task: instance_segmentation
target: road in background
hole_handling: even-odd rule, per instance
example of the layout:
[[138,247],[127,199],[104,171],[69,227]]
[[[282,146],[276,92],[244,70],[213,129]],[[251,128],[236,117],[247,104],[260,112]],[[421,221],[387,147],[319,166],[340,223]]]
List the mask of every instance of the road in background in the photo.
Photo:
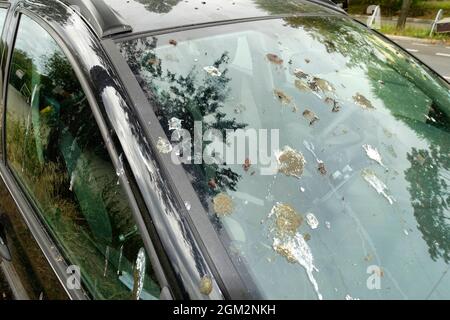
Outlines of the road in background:
[[417,39],[402,37],[391,37],[392,40],[397,43],[413,55],[424,62],[432,68],[438,73],[442,75],[446,80],[450,82],[450,44],[435,44],[423,41]]

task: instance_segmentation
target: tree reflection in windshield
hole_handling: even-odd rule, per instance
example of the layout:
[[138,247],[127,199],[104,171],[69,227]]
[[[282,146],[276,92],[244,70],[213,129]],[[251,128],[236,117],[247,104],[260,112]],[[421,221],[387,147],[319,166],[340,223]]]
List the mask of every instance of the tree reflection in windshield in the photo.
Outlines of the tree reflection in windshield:
[[[194,122],[198,121],[202,122],[202,134],[211,129],[219,130],[225,138],[227,130],[243,129],[247,125],[237,122],[235,118],[229,118],[221,109],[230,92],[228,85],[231,79],[227,76],[228,70],[226,66],[229,62],[229,55],[226,51],[214,61],[213,67],[221,70],[221,76],[200,78],[198,71],[194,66],[186,76],[178,74],[171,70],[162,70],[162,59],[153,52],[157,45],[157,38],[142,39],[121,45],[122,54],[126,57],[132,70],[137,76],[140,81],[145,83],[145,88],[149,87],[155,90],[145,90],[168,137],[172,135],[168,124],[171,119],[181,120],[183,128],[189,131],[190,135],[194,138]],[[188,165],[184,167],[191,174],[193,186],[200,195],[200,199],[205,207],[212,196],[231,190],[235,191],[240,175],[224,165],[204,163],[200,165]],[[163,82],[166,89],[157,88],[155,84],[158,80]],[[143,79],[139,79],[146,71],[148,76]],[[203,150],[207,147],[208,143],[203,142]],[[213,120],[205,120],[213,115]]]
[[[223,98],[214,100],[220,105],[227,99],[226,87],[233,91],[231,95],[246,105],[242,112],[234,113],[232,107],[227,106],[228,114],[257,128],[281,128],[281,145],[290,147],[302,153],[306,161],[303,175],[297,179],[280,174],[270,177],[243,175],[225,187],[234,198],[237,208],[231,217],[222,217],[221,221],[234,240],[230,252],[246,262],[268,297],[311,298],[314,293],[298,291],[298,285],[309,280],[303,277],[298,264],[309,270],[319,270],[314,276],[313,287],[325,297],[345,297],[344,290],[358,297],[422,297],[430,283],[441,277],[444,263],[448,263],[448,165],[445,161],[449,127],[449,99],[447,87],[412,58],[366,29],[344,17],[316,16],[312,17],[293,17],[262,22],[210,28],[205,32],[190,30],[187,35],[171,34],[159,38],[164,44],[157,47],[155,38],[127,42],[121,46],[122,52],[151,102],[155,102],[156,112],[167,133],[170,117],[182,119],[188,129],[192,129],[192,116],[183,114],[190,104],[197,108],[208,101],[201,98],[210,87]],[[270,234],[270,215],[279,202],[293,207],[300,217],[316,217],[318,224],[314,231],[307,222],[298,226],[296,236],[298,241],[275,247]],[[194,66],[205,66],[204,51],[224,47],[226,52],[211,65],[225,74],[224,79],[210,83],[197,77]],[[374,264],[384,267],[377,272],[383,279],[383,291],[368,291],[365,285],[366,267]],[[202,184],[195,187],[199,194],[213,195],[206,166],[202,166]],[[218,111],[207,106],[199,115],[207,115]],[[234,119],[227,127],[239,128],[240,124]],[[419,280],[410,284],[406,272]],[[266,280],[267,274],[276,271],[279,275]],[[270,6],[269,2],[259,1],[264,6]],[[221,128],[220,121],[214,128]]]
[[178,4],[181,0],[136,0],[140,3],[144,5],[146,9],[152,12],[159,13],[169,13],[172,9],[172,8]]
[[[448,264],[450,260],[450,196],[449,188],[450,178],[449,155],[442,150],[450,150],[450,146],[447,143],[450,130],[448,95],[437,82],[433,79],[422,69],[417,67],[417,62],[401,53],[399,49],[390,48],[367,32],[361,33],[356,33],[353,23],[345,23],[333,17],[315,18],[285,18],[286,23],[290,26],[303,29],[314,38],[323,43],[328,53],[338,53],[348,59],[347,67],[352,68],[364,68],[371,82],[373,94],[383,101],[385,105],[396,117],[430,142],[430,150],[418,150],[413,147],[407,157],[411,164],[410,168],[405,171],[405,178],[410,184],[409,190],[418,227],[429,247],[430,256],[435,260],[441,258]],[[416,112],[410,107],[417,103],[418,96],[409,96],[402,93],[405,87],[415,90],[419,87],[426,92],[425,96],[430,97],[426,102],[430,107],[424,109],[424,116],[433,120],[427,120],[427,125],[440,129],[436,130],[428,129],[424,130],[424,126],[412,121]]]

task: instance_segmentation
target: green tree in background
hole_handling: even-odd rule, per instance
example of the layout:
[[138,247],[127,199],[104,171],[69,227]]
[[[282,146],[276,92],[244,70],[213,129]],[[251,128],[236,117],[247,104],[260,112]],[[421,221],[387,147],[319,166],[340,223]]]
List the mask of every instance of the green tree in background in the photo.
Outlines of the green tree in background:
[[404,29],[406,22],[407,17],[410,10],[411,4],[412,4],[412,0],[403,0],[401,9],[399,17],[397,24],[397,29]]

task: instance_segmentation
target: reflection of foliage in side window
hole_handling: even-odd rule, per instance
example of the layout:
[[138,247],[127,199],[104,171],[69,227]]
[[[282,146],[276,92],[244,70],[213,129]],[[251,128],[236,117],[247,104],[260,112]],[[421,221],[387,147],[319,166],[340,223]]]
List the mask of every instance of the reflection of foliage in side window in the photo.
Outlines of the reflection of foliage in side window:
[[[60,50],[54,50],[45,57],[34,57],[19,48],[15,48],[12,61],[7,110],[7,156],[9,163],[23,187],[30,196],[68,260],[81,267],[84,283],[95,298],[116,299],[127,299],[132,297],[134,278],[133,264],[138,251],[143,245],[121,188],[117,183],[117,177],[110,160],[101,135],[84,93],[68,60]],[[145,288],[155,296],[159,294],[152,269],[147,266],[147,273],[151,276],[145,278]],[[37,68],[36,61],[44,61],[43,66]]]
[[[229,63],[229,55],[226,51],[213,63],[214,67],[221,70],[221,77],[207,77],[202,79],[196,67],[192,68],[186,76],[180,75],[170,70],[163,70],[161,61],[154,51],[158,40],[154,37],[151,41],[146,39],[128,42],[121,45],[121,50],[141,84],[152,103],[155,107],[155,111],[166,133],[170,137],[168,122],[172,117],[182,120],[183,128],[189,131],[194,138],[194,121],[201,121],[203,133],[207,130],[212,129],[220,130],[224,138],[226,130],[244,129],[247,125],[237,122],[235,118],[230,119],[226,118],[226,114],[221,110],[229,94],[229,83],[232,79],[227,76],[228,70],[225,66]],[[235,190],[240,176],[230,169],[217,164],[185,165],[186,170],[192,174],[194,186],[201,196],[201,200],[206,204],[207,196],[217,194],[221,190]],[[204,119],[209,116],[213,116],[214,121]],[[217,188],[211,188],[211,180]],[[203,150],[208,145],[204,141]]]

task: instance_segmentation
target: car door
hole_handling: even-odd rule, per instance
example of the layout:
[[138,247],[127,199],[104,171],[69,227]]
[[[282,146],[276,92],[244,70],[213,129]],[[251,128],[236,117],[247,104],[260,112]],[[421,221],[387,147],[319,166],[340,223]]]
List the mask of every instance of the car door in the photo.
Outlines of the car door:
[[[0,174],[2,178],[0,181],[0,235],[3,248],[0,268],[6,281],[11,288],[12,296],[17,299],[42,299],[46,298],[59,299],[67,299],[67,295],[44,255],[43,255],[39,245],[33,236],[28,225],[31,221],[26,221],[18,209],[16,203],[4,181],[6,167],[4,161],[3,143],[0,153],[1,160],[0,169]],[[0,3],[0,21],[3,32],[1,47],[2,57],[2,81],[4,76],[4,62],[7,56],[7,34],[11,29],[11,15],[7,15],[9,8],[9,3]],[[3,132],[3,109],[4,103],[2,94],[1,105],[1,118],[0,127]],[[2,26],[6,20],[5,27]]]
[[[15,201],[3,210],[10,226],[8,235],[17,236],[20,243],[22,234],[30,235],[31,231],[48,263],[41,258],[42,268],[52,268],[55,272],[43,272],[57,278],[62,285],[57,285],[55,280],[47,289],[27,290],[32,298],[38,298],[44,291],[47,298],[63,298],[65,291],[70,298],[119,299],[160,299],[161,287],[150,263],[138,228],[134,220],[127,195],[122,187],[120,178],[125,172],[116,170],[87,98],[62,45],[58,42],[45,22],[21,12],[19,16],[17,31],[8,62],[7,76],[5,80],[5,105],[4,120],[2,176]],[[34,263],[33,253],[26,248],[17,254],[11,249],[13,260],[26,258]],[[22,278],[37,274],[29,265],[19,262],[18,266],[24,270]],[[24,232],[20,228],[24,220],[28,222]],[[50,291],[63,287],[57,294]]]

